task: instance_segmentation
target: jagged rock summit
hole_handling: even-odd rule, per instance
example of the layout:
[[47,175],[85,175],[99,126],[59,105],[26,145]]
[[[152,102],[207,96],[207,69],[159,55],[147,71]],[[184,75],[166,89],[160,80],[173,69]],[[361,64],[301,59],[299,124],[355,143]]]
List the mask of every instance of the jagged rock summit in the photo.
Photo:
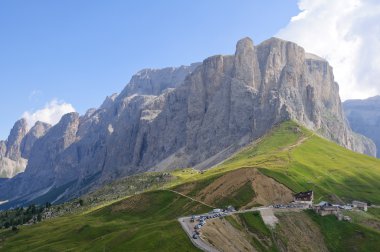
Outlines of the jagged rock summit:
[[41,137],[48,131],[51,126],[48,124],[41,122],[37,122],[29,131],[27,123],[25,119],[19,119],[14,125],[7,140],[5,141],[0,141],[0,177],[10,178],[21,172],[23,172],[26,168],[31,149],[36,141]]
[[191,167],[205,169],[225,159],[241,147],[262,136],[275,125],[286,120],[293,120],[307,127],[347,148],[373,156],[376,150],[372,141],[353,133],[347,124],[343,114],[337,85],[334,81],[332,69],[326,61],[318,57],[305,53],[304,49],[294,43],[273,38],[255,46],[250,38],[244,38],[237,43],[235,54],[226,56],[216,55],[188,67],[170,68],[159,70],[144,70],[133,76],[130,82],[120,94],[108,97],[99,109],[88,111],[84,117],[74,113],[64,116],[61,121],[36,142],[30,152],[29,162],[25,172],[0,185],[0,201],[9,200],[8,206],[21,204],[42,199],[56,202],[63,201],[82,194],[93,188],[116,178],[146,171]]

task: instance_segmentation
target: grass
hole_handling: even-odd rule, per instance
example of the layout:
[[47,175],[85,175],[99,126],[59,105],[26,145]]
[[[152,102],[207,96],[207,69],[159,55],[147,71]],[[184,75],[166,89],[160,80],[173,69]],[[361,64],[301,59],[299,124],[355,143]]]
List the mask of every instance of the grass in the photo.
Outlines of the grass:
[[[255,192],[252,186],[250,181],[247,181],[244,185],[240,187],[226,195],[222,195],[214,202],[211,204],[219,208],[225,208],[230,205],[231,205],[238,209],[248,204],[255,196]],[[217,179],[221,177],[228,172],[223,172],[225,173],[221,173],[214,175],[210,176],[205,179],[198,180],[193,182],[186,183],[172,188],[177,191],[181,192],[187,188],[192,188],[185,195],[196,198],[198,193],[203,190],[209,185],[211,184]],[[201,198],[200,200],[202,201],[205,199]]]
[[260,212],[255,212],[251,213],[247,213],[239,214],[240,219],[242,220],[243,224],[248,230],[251,233],[255,235],[250,237],[252,237],[252,244],[260,251],[278,251],[274,241],[273,241],[271,232],[268,228],[264,223],[261,217]]
[[380,208],[368,208],[368,213],[375,217],[376,218],[380,220]]
[[259,251],[278,251],[272,237],[271,231],[268,228],[264,223],[259,212],[250,212],[248,213],[242,213],[237,215],[238,221],[234,218],[230,216],[226,217],[226,220],[236,229],[247,233],[250,238],[251,238],[250,243]]
[[315,201],[324,200],[336,201],[340,200],[348,202],[354,199],[380,204],[380,187],[377,185],[380,180],[380,160],[375,158],[353,152],[342,147],[332,142],[315,135],[308,130],[297,125],[296,123],[289,121],[278,126],[257,144],[248,147],[217,167],[209,171],[210,174],[215,174],[241,168],[247,167],[258,168],[260,172],[274,179],[283,184],[295,192],[311,189],[315,191]]
[[251,181],[248,181],[241,187],[236,191],[231,194],[221,198],[216,202],[216,206],[224,208],[230,205],[234,206],[236,209],[240,209],[241,207],[246,205],[254,198],[255,194],[251,184]]
[[260,212],[253,212],[251,213],[245,213],[239,214],[239,216],[247,227],[250,232],[257,234],[261,236],[269,236],[271,235],[270,231],[267,227],[263,221],[261,217]]
[[377,251],[380,247],[380,241],[379,237],[380,233],[365,227],[352,223],[342,221],[338,221],[336,217],[331,215],[322,217],[318,215],[311,211],[308,211],[308,214],[313,221],[318,224],[324,236],[326,244],[329,250],[334,251]]
[[7,237],[6,241],[0,244],[0,249],[6,251],[105,251],[176,251],[179,247],[183,251],[198,251],[191,243],[189,239],[183,231],[177,220],[178,217],[196,212],[201,213],[209,211],[208,207],[192,201],[184,197],[168,191],[155,191],[132,197],[95,211],[84,215],[76,215],[68,217],[62,217],[29,227],[22,227],[18,233],[0,233]]
[[179,186],[174,187],[174,190],[182,191],[184,187],[186,187],[191,186],[191,190],[187,193],[185,194],[191,197],[195,197],[199,192],[205,188],[210,184],[216,180],[218,178],[222,176],[222,174],[216,174],[218,175],[209,176],[203,179],[198,180],[191,182],[179,185]]
[[[191,196],[196,194],[223,174],[240,168],[256,168],[264,174],[283,184],[295,192],[312,189],[316,192],[315,200],[348,201],[355,199],[380,204],[380,160],[352,152],[318,136],[290,121],[275,127],[270,133],[214,168],[201,173],[192,169],[177,170],[169,173],[171,177],[165,178],[156,187],[154,183],[156,174],[152,174],[152,179],[144,178],[139,187],[143,190],[150,190],[160,188],[174,188],[195,184],[189,194]],[[106,190],[110,200],[84,213],[61,217],[28,227],[22,227],[18,233],[0,230],[0,250],[9,251],[127,251],[175,251],[179,248],[183,251],[196,251],[176,219],[180,216],[208,212],[208,207],[171,192],[162,190],[149,192],[120,200],[112,197],[114,187]],[[335,221],[335,217],[322,218],[309,212],[310,217],[320,226],[330,251],[348,251],[353,248],[363,251],[373,251],[380,246],[379,233],[375,231],[356,224]],[[255,246],[261,250],[273,250],[273,241],[260,216],[251,213],[239,216],[245,228],[256,235],[253,239]],[[245,205],[256,193],[248,183],[216,202],[219,207],[230,204],[237,206]],[[372,215],[379,216],[380,211],[369,209]],[[119,192],[122,197],[129,196]],[[137,190],[128,188],[131,192]]]
[[[230,171],[243,168],[256,168],[265,175],[271,177],[289,188],[294,192],[304,191],[312,189],[315,193],[315,201],[327,200],[333,202],[349,202],[357,200],[380,204],[380,188],[377,183],[380,179],[380,160],[372,157],[353,152],[319,136],[291,121],[289,121],[277,126],[263,138],[248,146],[221,164],[201,174],[190,170],[176,171],[178,178],[173,184],[183,186],[187,183],[198,183],[197,187],[193,189],[190,195],[195,195],[215,179]],[[234,202],[236,197],[230,197],[226,199],[221,199],[222,203],[239,204],[239,202]],[[249,194],[240,194],[238,198],[243,198]]]

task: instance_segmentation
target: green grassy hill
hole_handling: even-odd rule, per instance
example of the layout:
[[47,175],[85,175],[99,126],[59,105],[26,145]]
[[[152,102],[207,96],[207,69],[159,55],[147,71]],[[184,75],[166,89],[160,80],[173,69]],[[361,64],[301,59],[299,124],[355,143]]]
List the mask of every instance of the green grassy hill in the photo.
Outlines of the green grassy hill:
[[207,212],[211,208],[169,191],[156,191],[137,195],[89,213],[57,218],[32,226],[24,227],[17,233],[10,231],[0,233],[0,239],[5,239],[0,245],[0,251],[175,251],[179,248],[183,251],[198,251],[191,243],[178,222],[177,218],[184,215]]
[[206,180],[211,180],[230,171],[242,168],[255,168],[265,175],[274,179],[289,188],[294,192],[312,189],[316,192],[316,201],[324,200],[349,202],[354,199],[380,204],[380,159],[375,158],[353,152],[318,136],[293,122],[289,121],[282,124],[275,128],[265,137],[249,146],[221,164],[214,168],[207,171],[203,174],[197,174],[191,177],[181,180],[181,184],[188,183],[206,184]]
[[[167,175],[168,179],[159,180],[161,184],[154,186],[154,179],[149,179],[149,186],[140,187],[150,191],[112,203],[103,202],[101,207],[95,207],[85,212],[49,220],[33,226],[22,226],[17,233],[7,230],[0,231],[0,251],[7,251],[169,251],[176,251],[179,247],[183,251],[192,251],[196,249],[182,230],[176,219],[181,216],[209,211],[209,207],[172,192],[164,190],[157,190],[157,187],[173,189],[201,201],[214,206],[225,206],[231,204],[235,206],[248,208],[257,205],[263,205],[278,201],[276,197],[280,193],[287,197],[293,192],[313,189],[316,194],[316,201],[324,200],[349,202],[354,199],[380,204],[380,160],[352,152],[318,136],[293,122],[285,122],[275,128],[268,134],[219,165],[204,172],[199,172],[192,169],[176,170]],[[374,237],[380,238],[380,232],[370,229],[361,229],[361,225],[348,223],[336,226],[337,230],[332,235],[326,227],[331,220],[310,215],[310,219],[317,223],[327,242],[329,249],[341,248],[347,239],[355,243],[356,238],[362,244],[374,244]],[[360,230],[364,236],[346,235],[344,229]],[[333,243],[335,234],[342,238],[339,244]],[[251,218],[242,219],[247,227],[251,224]],[[107,196],[112,190],[112,186],[106,190]],[[116,192],[124,197],[128,193]],[[95,194],[97,198],[101,198],[100,194]],[[125,188],[119,183],[118,188]]]

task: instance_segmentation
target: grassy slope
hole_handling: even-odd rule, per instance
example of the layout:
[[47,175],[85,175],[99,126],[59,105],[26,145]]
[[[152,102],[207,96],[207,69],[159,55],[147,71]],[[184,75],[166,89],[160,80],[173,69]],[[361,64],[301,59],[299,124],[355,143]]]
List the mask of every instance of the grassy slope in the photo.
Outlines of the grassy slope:
[[342,221],[338,221],[335,216],[328,216],[322,217],[318,215],[311,211],[307,211],[310,218],[318,224],[324,236],[327,247],[332,251],[377,251],[380,247],[380,232],[367,228],[363,226],[352,223]]
[[248,213],[242,213],[234,216],[229,216],[225,217],[226,219],[234,228],[247,234],[247,237],[251,237],[249,241],[258,251],[277,251],[277,249],[272,238],[271,232],[268,228],[264,223],[259,212],[250,212]]
[[[230,205],[234,206],[236,209],[240,209],[243,206],[247,205],[252,199],[255,195],[255,192],[252,187],[250,182],[246,182],[243,186],[233,188],[236,190],[231,190],[226,194],[218,198],[212,202],[212,205],[219,208],[224,208]],[[202,201],[204,201],[205,194],[202,198],[197,197],[197,194],[211,184],[215,182],[215,180],[219,178],[228,173],[229,172],[223,172],[223,173],[211,176],[204,179],[199,180],[192,182],[186,183],[172,188],[176,191],[181,192],[191,185],[193,188],[185,194],[191,197],[196,198]]]
[[[296,125],[292,122],[286,122],[277,127],[268,135],[256,143],[249,146],[223,163],[214,168],[202,173],[190,169],[173,171],[171,175],[177,178],[166,183],[166,187],[173,187],[186,183],[196,183],[200,185],[191,193],[196,193],[221,175],[229,171],[247,167],[257,168],[263,173],[274,178],[296,192],[302,190],[315,189],[317,199],[339,198],[345,200],[356,199],[380,203],[380,160],[352,152],[314,135],[309,131]],[[125,209],[119,212],[111,211],[115,205],[131,202],[134,197],[85,214],[59,218],[29,227],[25,227],[16,235],[10,235],[8,231],[0,234],[10,236],[4,243],[0,243],[0,247],[9,251],[15,250],[20,251],[38,251],[45,249],[56,251],[71,249],[78,251],[92,250],[101,252],[104,248],[116,251],[122,251],[127,248],[141,251],[147,250],[168,251],[180,247],[182,251],[195,250],[175,219],[179,216],[187,215],[194,212],[206,212],[208,209],[181,196],[165,191],[157,191],[144,194],[150,200],[144,201],[134,209]],[[232,197],[221,199],[223,204],[236,203],[236,194]],[[255,193],[243,188],[239,193],[239,198],[245,198],[244,192]],[[324,229],[321,223],[322,229],[328,238],[328,230]],[[368,241],[372,241],[372,235],[378,233],[370,233]]]
[[65,250],[72,251],[101,251],[105,250],[120,251],[174,251],[179,248],[183,251],[198,251],[193,246],[176,219],[181,216],[196,212],[204,213],[210,210],[206,207],[169,191],[157,191],[147,193],[127,199],[87,214],[59,218],[29,227],[23,227],[17,235],[8,232],[0,234],[11,236],[0,247],[2,251],[61,251]]
[[286,122],[279,126],[260,142],[258,145],[247,148],[211,171],[210,173],[222,172],[243,167],[251,167],[258,168],[264,174],[273,178],[285,185],[295,192],[309,189],[313,189],[316,193],[316,200],[327,199],[336,199],[335,194],[339,198],[346,201],[357,199],[368,201],[378,204],[380,203],[380,186],[378,182],[380,179],[380,160],[375,158],[353,152],[348,150],[318,136],[303,128],[299,127],[300,131],[294,129],[299,128],[294,122]]
[[[172,173],[178,178],[169,186],[183,186],[187,183],[197,183],[196,187],[190,194],[194,195],[217,178],[230,171],[242,168],[257,168],[264,174],[275,179],[295,192],[311,189],[315,190],[315,200],[343,201],[348,202],[354,199],[380,204],[380,164],[380,160],[375,158],[353,152],[318,136],[293,122],[289,121],[278,126],[267,135],[260,140],[236,154],[225,162],[201,174],[194,172],[190,169]],[[224,204],[234,204],[234,196],[229,199],[223,199]]]
[[254,212],[252,213],[247,213],[239,214],[239,218],[241,219],[244,226],[251,234],[254,234],[254,236],[251,236],[253,245],[260,251],[277,251],[277,249],[272,238],[271,232],[268,228],[264,223],[259,212]]

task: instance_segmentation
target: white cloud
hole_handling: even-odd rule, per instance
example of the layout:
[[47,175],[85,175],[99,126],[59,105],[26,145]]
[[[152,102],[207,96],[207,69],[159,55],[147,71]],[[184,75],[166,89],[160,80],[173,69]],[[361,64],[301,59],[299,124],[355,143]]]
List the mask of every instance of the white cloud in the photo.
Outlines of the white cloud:
[[63,115],[71,112],[75,112],[75,111],[74,107],[70,104],[62,101],[58,101],[57,99],[53,99],[53,100],[46,104],[44,108],[33,112],[27,111],[23,113],[22,117],[26,119],[30,128],[31,127],[38,121],[41,121],[53,125],[57,124]]
[[306,51],[314,53],[328,60],[333,67],[335,78],[340,86],[340,94],[343,100],[354,98],[364,98],[380,94],[380,1],[376,0],[299,0],[298,4],[300,11],[298,15],[292,18],[287,26],[278,32],[276,36],[288,40],[293,41],[304,47]]

